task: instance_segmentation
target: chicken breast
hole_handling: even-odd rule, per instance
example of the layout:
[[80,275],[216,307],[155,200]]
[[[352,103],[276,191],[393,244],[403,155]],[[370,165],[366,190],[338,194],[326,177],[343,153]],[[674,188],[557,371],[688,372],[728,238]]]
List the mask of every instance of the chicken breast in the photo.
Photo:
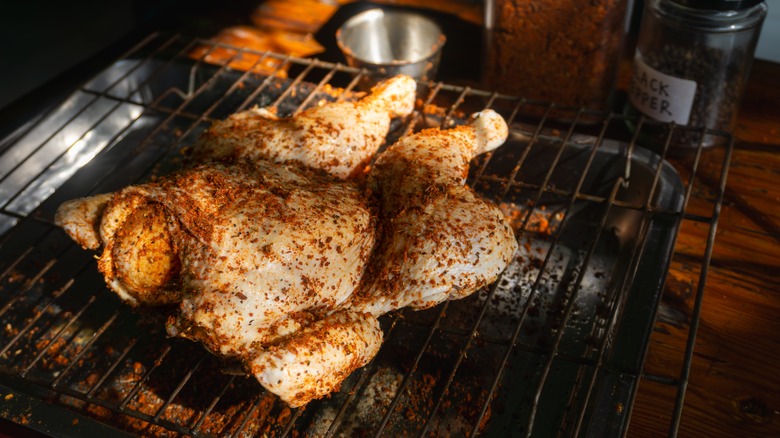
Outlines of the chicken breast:
[[340,179],[345,179],[362,170],[384,142],[393,117],[402,117],[410,114],[414,108],[416,84],[409,76],[398,76],[382,82],[373,88],[370,94],[358,101],[345,101],[327,104],[305,110],[294,117],[279,119],[265,109],[257,108],[231,115],[228,119],[214,123],[204,134],[195,149],[195,158],[201,161],[208,159],[246,161],[266,160],[279,163],[297,162],[304,166],[323,170]]

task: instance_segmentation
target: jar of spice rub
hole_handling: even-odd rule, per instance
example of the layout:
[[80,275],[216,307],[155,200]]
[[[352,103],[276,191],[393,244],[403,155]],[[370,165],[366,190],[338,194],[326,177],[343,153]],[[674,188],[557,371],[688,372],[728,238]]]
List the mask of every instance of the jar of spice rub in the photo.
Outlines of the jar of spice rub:
[[[632,115],[643,114],[651,119],[640,131],[640,142],[657,149],[667,140],[669,123],[696,128],[704,128],[728,133],[733,130],[743,90],[747,80],[762,22],[767,12],[767,7],[763,0],[647,0],[634,59],[634,68],[629,90],[629,102],[627,112]],[[727,141],[728,136],[705,134],[702,138],[702,129],[677,129],[671,140],[672,152],[695,150],[698,146],[711,147]]]
[[484,76],[485,86],[496,91],[564,106],[581,107],[598,110],[608,110],[614,90],[625,32],[628,0],[552,0],[541,2],[530,0],[487,0],[485,18],[487,48]]

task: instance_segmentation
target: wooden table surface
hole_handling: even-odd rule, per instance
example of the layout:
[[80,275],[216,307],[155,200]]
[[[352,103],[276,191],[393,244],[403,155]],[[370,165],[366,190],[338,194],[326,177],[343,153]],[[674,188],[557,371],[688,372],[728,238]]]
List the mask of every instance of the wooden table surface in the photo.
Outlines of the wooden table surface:
[[[681,436],[725,437],[780,436],[780,275],[780,64],[755,61],[740,113],[727,187],[706,283],[696,344],[679,432]],[[677,244],[661,307],[651,340],[645,368],[646,373],[663,377],[677,378],[680,374],[705,249],[707,224],[691,222],[683,225]],[[274,50],[314,57],[322,49],[312,36],[345,1],[291,0],[261,0],[251,19],[251,30],[259,38],[271,38]],[[628,436],[652,437],[667,435],[674,406],[676,387],[644,379],[639,387]],[[694,210],[712,205],[711,198],[717,194],[724,149],[705,152],[694,180],[694,199],[690,208]],[[415,0],[382,0],[386,3],[414,5],[443,10],[471,23],[481,23],[481,3],[473,1]],[[672,160],[684,179],[689,177],[691,158]],[[696,205],[696,198],[711,201]]]
[[[706,281],[699,329],[680,428],[680,436],[733,437],[780,437],[780,276],[780,64],[756,60],[752,70],[735,133],[736,140],[710,266]],[[697,282],[704,249],[701,231],[686,223],[679,236],[661,310],[650,344],[645,371],[652,374],[675,376],[679,374]],[[666,433],[675,395],[666,386],[644,381],[639,389],[629,436],[657,436]],[[695,185],[714,194],[720,179],[719,172],[723,149],[706,153]],[[690,163],[685,160],[672,160],[678,169],[690,168]]]

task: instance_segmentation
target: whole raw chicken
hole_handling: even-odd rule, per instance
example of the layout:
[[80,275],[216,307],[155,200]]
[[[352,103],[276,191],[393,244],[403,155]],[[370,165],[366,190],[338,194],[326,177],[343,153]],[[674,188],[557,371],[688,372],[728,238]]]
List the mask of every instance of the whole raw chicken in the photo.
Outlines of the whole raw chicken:
[[[292,406],[300,406],[337,390],[346,376],[375,357],[383,337],[376,316],[406,306],[425,308],[448,299],[462,298],[496,279],[517,250],[514,234],[496,207],[478,198],[464,183],[469,161],[475,155],[498,147],[508,135],[503,118],[489,110],[476,114],[468,125],[448,130],[426,130],[400,140],[381,155],[371,169],[365,188],[343,178],[359,169],[358,163],[348,170],[330,160],[300,160],[321,145],[313,140],[277,140],[252,149],[236,131],[230,134],[240,145],[239,164],[206,163],[151,183],[129,187],[118,192],[70,201],[61,206],[55,219],[73,239],[88,249],[103,248],[98,264],[111,290],[133,305],[166,305],[174,309],[167,325],[168,334],[199,340],[213,352],[240,360],[262,385]],[[377,121],[346,110],[340,122],[342,129],[364,134]],[[383,100],[368,96],[355,105],[384,106],[385,115],[399,113]],[[344,144],[339,163],[366,161],[345,159],[356,149]],[[207,148],[212,129],[204,138],[200,150],[232,150],[224,145]],[[413,98],[414,89],[396,96],[392,100]],[[280,120],[282,130],[300,121]],[[355,134],[333,133],[338,139]],[[300,113],[312,123],[311,112]],[[256,132],[246,134],[257,144]]]

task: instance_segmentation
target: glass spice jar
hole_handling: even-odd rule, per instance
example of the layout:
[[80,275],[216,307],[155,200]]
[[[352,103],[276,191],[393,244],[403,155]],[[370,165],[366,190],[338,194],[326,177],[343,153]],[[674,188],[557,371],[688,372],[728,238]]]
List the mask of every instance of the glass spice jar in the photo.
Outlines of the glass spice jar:
[[703,147],[713,147],[725,142],[728,138],[722,135],[701,134],[703,128],[731,133],[735,125],[738,109],[749,72],[762,23],[767,11],[766,4],[761,0],[647,0],[639,33],[626,112],[631,115],[643,114],[651,119],[640,131],[639,143],[659,150],[666,140],[671,123],[700,129],[676,129],[671,140],[672,153],[695,150],[701,143]]
[[569,107],[583,107],[595,110],[609,110],[613,95],[626,29],[626,21],[630,0],[549,0],[542,2],[531,0],[487,0],[485,5],[486,55],[483,82],[486,87],[503,93]]

